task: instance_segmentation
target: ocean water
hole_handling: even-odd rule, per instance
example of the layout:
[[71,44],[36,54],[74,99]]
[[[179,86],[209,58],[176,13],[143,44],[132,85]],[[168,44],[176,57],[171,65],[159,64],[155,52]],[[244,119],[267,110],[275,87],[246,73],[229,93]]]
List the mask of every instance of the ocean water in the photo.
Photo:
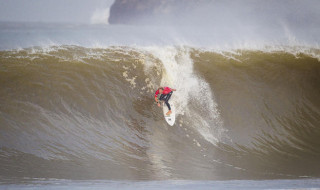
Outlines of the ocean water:
[[196,181],[180,180],[158,181],[112,181],[96,180],[88,181],[66,180],[48,179],[50,180],[38,179],[30,181],[26,180],[22,182],[20,180],[19,184],[5,184],[0,187],[10,189],[131,189],[176,189],[176,190],[183,189],[218,189],[216,190],[225,189],[237,189],[241,190],[264,189],[320,189],[319,180],[310,179],[306,180],[265,180],[261,181],[247,180],[216,181]]
[[[227,32],[223,29],[205,31],[200,29],[147,26],[124,26],[28,23],[0,23],[0,188],[17,189],[119,189],[166,189],[195,189],[292,189],[319,188],[320,164],[320,53],[317,29],[303,33],[299,30],[279,29],[264,31],[254,36],[244,31]],[[163,119],[162,111],[153,101],[154,92],[160,86],[169,86],[177,89],[172,98],[177,108],[176,124],[171,128]]]

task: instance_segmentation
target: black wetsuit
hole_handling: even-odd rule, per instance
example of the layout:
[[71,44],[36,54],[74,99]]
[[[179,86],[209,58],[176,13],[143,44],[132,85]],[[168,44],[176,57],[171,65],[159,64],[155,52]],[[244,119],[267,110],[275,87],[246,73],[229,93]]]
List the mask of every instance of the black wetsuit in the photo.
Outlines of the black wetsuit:
[[161,94],[159,100],[161,100],[165,101],[165,103],[168,107],[169,110],[171,110],[170,104],[168,102],[171,97],[171,96],[173,92],[172,90],[171,92],[165,95],[166,94]]

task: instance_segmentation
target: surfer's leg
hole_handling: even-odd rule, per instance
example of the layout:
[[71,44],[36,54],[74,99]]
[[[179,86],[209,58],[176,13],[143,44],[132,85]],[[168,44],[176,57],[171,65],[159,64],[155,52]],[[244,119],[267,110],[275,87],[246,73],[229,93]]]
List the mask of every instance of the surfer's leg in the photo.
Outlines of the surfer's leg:
[[170,105],[167,100],[165,103],[167,106],[170,111],[171,109]]
[[168,102],[171,97],[171,96],[173,92],[169,92],[171,93],[167,94],[166,98],[165,96],[165,101]]
[[168,102],[172,94],[172,92],[171,92],[168,94],[167,95],[165,98],[165,102],[169,110],[171,110],[170,104]]
[[166,96],[167,95],[161,94],[159,100],[165,100]]

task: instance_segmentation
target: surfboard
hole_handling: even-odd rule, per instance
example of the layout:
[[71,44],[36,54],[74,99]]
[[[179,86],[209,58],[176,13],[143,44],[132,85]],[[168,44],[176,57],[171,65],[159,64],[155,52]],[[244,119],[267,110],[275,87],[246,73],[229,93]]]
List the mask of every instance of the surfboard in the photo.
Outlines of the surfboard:
[[166,122],[171,126],[173,126],[175,122],[175,108],[174,104],[169,101],[169,102],[171,109],[172,113],[169,116],[165,114],[169,111],[169,110],[166,104],[164,102],[163,105],[163,112]]

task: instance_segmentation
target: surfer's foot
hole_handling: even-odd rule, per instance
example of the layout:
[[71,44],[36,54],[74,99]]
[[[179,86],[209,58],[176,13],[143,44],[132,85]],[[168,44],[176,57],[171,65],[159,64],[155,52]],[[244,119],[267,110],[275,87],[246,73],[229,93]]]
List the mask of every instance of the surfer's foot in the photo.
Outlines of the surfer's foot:
[[166,114],[166,115],[170,115],[172,112],[170,109]]

